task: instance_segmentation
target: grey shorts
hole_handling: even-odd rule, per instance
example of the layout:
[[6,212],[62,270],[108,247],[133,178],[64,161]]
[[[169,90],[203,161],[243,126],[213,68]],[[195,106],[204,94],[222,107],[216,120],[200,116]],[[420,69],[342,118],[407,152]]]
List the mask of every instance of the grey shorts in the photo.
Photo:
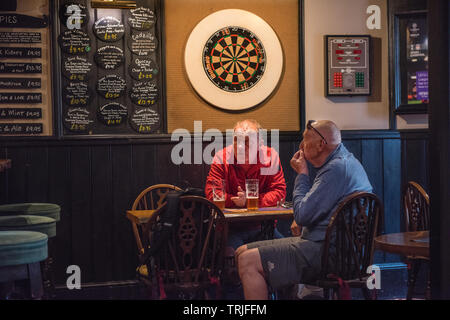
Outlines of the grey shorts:
[[318,276],[320,272],[321,260],[321,252],[323,241],[317,242],[306,240],[299,237],[291,237],[287,238],[260,241],[247,244],[248,249],[258,248],[263,268],[268,284],[274,289],[278,289],[300,283],[304,283]]

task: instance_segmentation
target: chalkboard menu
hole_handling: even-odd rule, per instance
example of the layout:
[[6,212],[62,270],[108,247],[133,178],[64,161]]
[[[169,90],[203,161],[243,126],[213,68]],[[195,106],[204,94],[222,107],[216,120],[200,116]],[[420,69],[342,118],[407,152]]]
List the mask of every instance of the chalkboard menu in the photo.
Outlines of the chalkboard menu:
[[[161,29],[160,18],[162,14],[160,0],[136,0],[136,9],[93,9],[88,0],[56,0],[59,25],[57,29],[58,47],[55,51],[60,61],[58,65],[61,82],[58,90],[60,94],[60,108],[62,136],[130,136],[141,137],[165,132],[165,112],[161,49]],[[17,85],[11,82],[10,86]]]
[[49,26],[50,7],[47,0],[35,0],[31,1],[2,1],[0,8],[0,136],[11,135],[53,135],[53,130],[52,72],[50,64],[51,58],[51,34]]

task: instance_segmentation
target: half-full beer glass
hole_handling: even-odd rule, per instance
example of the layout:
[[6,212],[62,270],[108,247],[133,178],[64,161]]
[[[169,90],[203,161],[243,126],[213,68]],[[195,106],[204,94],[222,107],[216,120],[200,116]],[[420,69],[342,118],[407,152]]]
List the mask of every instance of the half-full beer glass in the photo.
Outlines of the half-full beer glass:
[[249,211],[252,210],[257,210],[258,208],[259,188],[259,180],[257,179],[246,179],[245,184],[246,190],[247,208]]

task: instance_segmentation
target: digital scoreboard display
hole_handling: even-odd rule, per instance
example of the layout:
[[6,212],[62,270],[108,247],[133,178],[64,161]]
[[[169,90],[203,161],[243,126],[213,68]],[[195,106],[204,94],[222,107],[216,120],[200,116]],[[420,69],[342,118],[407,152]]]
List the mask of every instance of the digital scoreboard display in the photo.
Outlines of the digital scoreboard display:
[[370,69],[371,43],[371,39],[369,35],[357,35],[359,36],[349,35],[344,36],[338,35],[325,35],[326,53],[326,96],[371,95],[371,73]]

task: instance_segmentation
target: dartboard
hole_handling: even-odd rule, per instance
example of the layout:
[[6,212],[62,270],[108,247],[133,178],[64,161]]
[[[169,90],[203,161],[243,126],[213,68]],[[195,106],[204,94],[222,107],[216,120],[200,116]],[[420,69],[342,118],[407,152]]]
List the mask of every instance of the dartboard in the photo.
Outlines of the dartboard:
[[265,57],[264,48],[260,40],[250,31],[241,27],[226,27],[213,34],[208,40],[205,46],[203,64],[206,74],[211,81],[220,89],[231,92],[242,92],[254,86],[263,75],[265,68]]
[[186,43],[184,62],[187,76],[194,90],[207,102],[222,109],[231,110],[244,110],[255,106],[270,98],[276,88],[281,77],[283,66],[283,55],[281,45],[275,32],[262,18],[250,12],[238,9],[227,9],[215,12],[206,17],[197,24],[192,31]]

